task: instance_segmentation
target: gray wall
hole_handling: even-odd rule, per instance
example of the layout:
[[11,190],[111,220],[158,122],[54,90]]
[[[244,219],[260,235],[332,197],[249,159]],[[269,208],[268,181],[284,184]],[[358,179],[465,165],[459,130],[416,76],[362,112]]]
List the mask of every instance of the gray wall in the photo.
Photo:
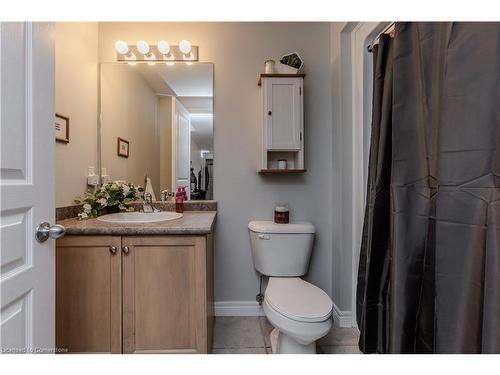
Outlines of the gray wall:
[[[292,220],[309,220],[318,228],[312,261],[307,279],[332,294],[332,227],[333,223],[332,202],[333,167],[332,152],[332,85],[330,53],[330,23],[101,23],[99,27],[99,53],[101,61],[115,61],[114,42],[118,39],[133,41],[144,39],[152,42],[163,38],[173,43],[184,38],[200,46],[200,61],[214,62],[215,78],[214,130],[215,134],[215,197],[219,205],[216,235],[215,289],[217,301],[254,301],[259,285],[257,273],[253,269],[246,224],[253,219],[271,219],[275,202],[286,202],[291,210]],[[305,152],[307,173],[298,176],[264,177],[258,175],[259,151],[258,127],[260,122],[260,93],[257,83],[259,73],[263,71],[263,62],[270,57],[278,57],[289,51],[297,51],[303,57],[306,76],[304,84],[305,102]]]

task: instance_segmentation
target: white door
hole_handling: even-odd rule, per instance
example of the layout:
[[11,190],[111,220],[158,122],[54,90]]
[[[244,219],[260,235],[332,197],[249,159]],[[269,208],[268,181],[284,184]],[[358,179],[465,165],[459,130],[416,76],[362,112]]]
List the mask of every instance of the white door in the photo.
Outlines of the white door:
[[266,78],[264,87],[265,109],[264,116],[267,133],[267,150],[301,150],[302,109],[302,102],[301,98],[302,90],[302,80],[298,78]]
[[1,291],[0,346],[3,352],[43,352],[53,349],[55,344],[55,263],[54,241],[50,240],[40,243],[35,240],[35,227],[42,222],[54,222],[55,208],[54,69],[53,23],[0,23],[0,32],[1,159],[0,174],[1,202],[0,211],[1,215],[0,228],[1,242],[0,261],[1,265],[0,280]]
[[175,98],[175,105],[174,118],[175,122],[172,128],[174,133],[173,136],[174,153],[173,162],[173,171],[174,175],[173,180],[175,185],[175,189],[180,186],[184,186],[189,200],[190,188],[190,145],[191,141],[190,132],[190,114],[180,102]]

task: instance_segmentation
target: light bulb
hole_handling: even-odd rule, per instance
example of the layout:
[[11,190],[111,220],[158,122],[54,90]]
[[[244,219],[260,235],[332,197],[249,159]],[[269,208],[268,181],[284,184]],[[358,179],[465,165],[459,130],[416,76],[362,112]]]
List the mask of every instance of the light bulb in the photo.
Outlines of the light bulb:
[[128,45],[125,41],[121,40],[119,40],[115,42],[115,50],[120,54],[124,55],[128,53],[129,49]]
[[179,43],[179,47],[180,51],[184,54],[189,54],[191,51],[191,43],[187,40],[181,40]]
[[163,40],[162,40],[158,42],[157,47],[159,52],[164,55],[168,55],[170,52],[170,46],[168,42]]
[[139,40],[137,43],[137,49],[141,54],[146,55],[149,53],[149,46],[147,42],[143,40]]

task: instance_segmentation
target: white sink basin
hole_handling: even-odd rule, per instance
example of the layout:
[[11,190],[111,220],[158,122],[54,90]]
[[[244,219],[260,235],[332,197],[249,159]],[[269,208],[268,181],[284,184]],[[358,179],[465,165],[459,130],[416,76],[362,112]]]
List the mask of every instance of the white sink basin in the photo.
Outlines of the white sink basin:
[[148,223],[164,221],[173,220],[181,218],[184,215],[180,213],[165,211],[153,213],[131,212],[123,212],[111,214],[104,215],[97,218],[97,220],[104,222],[115,223]]

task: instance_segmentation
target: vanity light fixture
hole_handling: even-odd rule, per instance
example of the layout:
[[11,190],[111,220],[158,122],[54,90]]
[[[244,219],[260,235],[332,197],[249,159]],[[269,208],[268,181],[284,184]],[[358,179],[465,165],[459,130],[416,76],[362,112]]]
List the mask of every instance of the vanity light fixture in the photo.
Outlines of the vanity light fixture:
[[192,65],[191,56],[191,52],[192,48],[191,43],[187,40],[181,40],[179,43],[179,48],[180,50],[183,54],[183,59],[186,60],[187,60],[186,65]]
[[150,65],[154,65],[159,62],[165,63],[168,65],[172,65],[176,62],[183,62],[189,65],[198,60],[198,46],[193,46],[190,41],[184,39],[180,41],[178,46],[170,45],[166,40],[160,40],[157,45],[151,45],[144,40],[139,40],[136,45],[129,45],[123,40],[116,41],[115,45],[115,49],[117,53],[117,61],[122,62],[126,62],[130,64],[140,62],[147,63]]
[[140,53],[144,55],[148,55],[150,52],[149,44],[145,41],[143,40],[139,40],[137,43],[137,48]]
[[136,65],[136,57],[134,53],[130,52],[129,53],[125,58],[128,62],[128,64],[132,66]]
[[166,65],[170,66],[174,65],[174,56],[171,52],[171,48],[168,42],[163,40],[160,40],[157,46],[158,50],[163,57],[164,58],[162,59],[166,61]]
[[149,61],[148,62],[148,65],[153,66],[155,65],[156,57],[153,53],[148,54],[150,55],[145,55],[145,60]]
[[179,43],[179,48],[181,52],[185,55],[189,55],[191,51],[191,43],[187,40],[181,40]]
[[170,56],[170,46],[168,42],[163,40],[161,40],[160,42],[159,40],[157,47],[159,51],[164,57],[168,57],[169,54]]
[[150,49],[149,45],[146,41],[142,40],[139,40],[136,46],[138,51],[144,56],[144,60],[148,60],[148,65],[154,66],[155,64],[156,57],[154,53],[150,51]]
[[129,49],[128,45],[125,41],[121,40],[117,40],[115,44],[115,49],[119,54],[126,55],[129,53]]
[[130,51],[128,44],[126,42],[122,40],[118,40],[115,44],[115,49],[117,53],[123,56],[124,56],[124,60],[129,62],[127,63],[130,65],[136,65],[136,57],[134,53]]

